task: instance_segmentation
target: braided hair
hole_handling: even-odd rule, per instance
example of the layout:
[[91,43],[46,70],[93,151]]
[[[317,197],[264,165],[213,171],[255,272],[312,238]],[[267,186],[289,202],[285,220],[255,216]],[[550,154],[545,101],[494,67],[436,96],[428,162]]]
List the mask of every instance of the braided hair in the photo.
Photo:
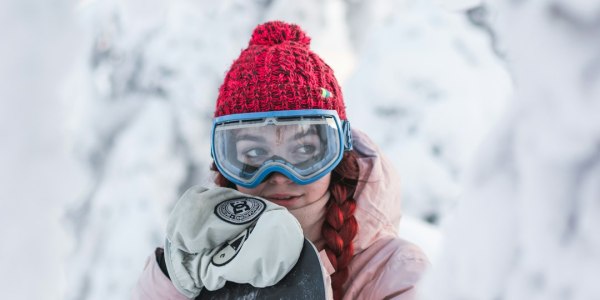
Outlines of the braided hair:
[[[343,286],[349,277],[348,268],[350,262],[354,254],[354,249],[353,240],[358,231],[358,225],[354,214],[356,206],[356,201],[353,197],[358,183],[359,171],[357,159],[357,155],[353,150],[345,153],[341,161],[331,173],[331,181],[329,186],[330,196],[326,208],[325,220],[321,229],[321,233],[325,241],[324,249],[332,265],[336,271],[331,278],[334,299],[342,299],[344,293]],[[210,169],[216,172],[216,176],[214,181],[218,186],[236,189],[235,185],[221,174],[213,163]]]

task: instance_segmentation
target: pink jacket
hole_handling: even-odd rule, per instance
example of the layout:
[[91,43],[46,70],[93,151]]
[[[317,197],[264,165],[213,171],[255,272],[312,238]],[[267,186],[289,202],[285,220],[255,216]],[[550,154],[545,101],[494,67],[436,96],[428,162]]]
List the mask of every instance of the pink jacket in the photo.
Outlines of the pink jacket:
[[[344,299],[415,299],[414,287],[429,263],[423,252],[416,246],[398,237],[397,230],[401,217],[400,202],[399,179],[391,164],[381,153],[377,146],[362,132],[353,129],[354,148],[359,154],[360,181],[355,196],[357,207],[355,214],[359,228],[355,243],[355,254],[349,266],[349,277],[345,285]],[[162,272],[156,262],[156,256],[152,255],[147,261],[142,274],[133,292],[133,299],[164,299],[183,300],[188,299],[180,294]],[[334,272],[326,255],[320,255],[325,268],[330,275]]]

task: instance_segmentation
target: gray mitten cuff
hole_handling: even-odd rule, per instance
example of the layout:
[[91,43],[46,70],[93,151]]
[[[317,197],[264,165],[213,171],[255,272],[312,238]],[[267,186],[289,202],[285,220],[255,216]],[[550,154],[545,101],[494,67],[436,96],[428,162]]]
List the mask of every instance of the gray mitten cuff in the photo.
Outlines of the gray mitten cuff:
[[197,186],[189,189],[176,204],[168,220],[165,247],[165,262],[173,284],[182,294],[189,298],[196,298],[203,287],[213,291],[223,287],[226,281],[241,283],[248,283],[256,287],[262,287],[274,285],[286,275],[296,263],[301,252],[304,238],[300,224],[286,209],[261,198],[247,195],[232,189],[224,188],[207,189]]

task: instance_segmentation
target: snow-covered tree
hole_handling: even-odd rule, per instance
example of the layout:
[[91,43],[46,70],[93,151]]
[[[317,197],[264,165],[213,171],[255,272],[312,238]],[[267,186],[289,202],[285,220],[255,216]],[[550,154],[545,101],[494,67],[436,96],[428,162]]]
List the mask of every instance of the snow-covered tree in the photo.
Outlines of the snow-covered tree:
[[355,71],[345,86],[345,94],[348,104],[349,117],[354,127],[363,129],[390,156],[401,176],[404,211],[436,224],[447,209],[452,206],[460,195],[464,168],[471,162],[474,151],[490,128],[494,121],[498,119],[505,106],[511,91],[510,78],[500,58],[494,53],[490,37],[485,31],[473,25],[463,13],[446,11],[431,1],[421,0],[417,1],[399,1],[404,5],[370,26],[370,33],[365,39]]
[[504,0],[490,3],[495,15],[494,27],[503,46],[515,81],[515,97],[507,114],[480,150],[477,165],[470,173],[465,195],[446,226],[445,245],[441,250],[443,255],[422,287],[423,299],[472,299],[476,300],[509,299],[562,299],[585,300],[600,298],[600,233],[600,79],[600,1],[520,1]]

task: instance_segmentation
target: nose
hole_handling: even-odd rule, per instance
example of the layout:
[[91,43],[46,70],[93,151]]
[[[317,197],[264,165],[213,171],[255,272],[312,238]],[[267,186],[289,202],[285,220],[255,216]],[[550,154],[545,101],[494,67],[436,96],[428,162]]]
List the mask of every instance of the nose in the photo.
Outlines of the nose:
[[288,177],[280,173],[274,172],[269,176],[267,181],[272,184],[289,184],[291,181]]

